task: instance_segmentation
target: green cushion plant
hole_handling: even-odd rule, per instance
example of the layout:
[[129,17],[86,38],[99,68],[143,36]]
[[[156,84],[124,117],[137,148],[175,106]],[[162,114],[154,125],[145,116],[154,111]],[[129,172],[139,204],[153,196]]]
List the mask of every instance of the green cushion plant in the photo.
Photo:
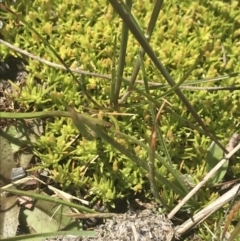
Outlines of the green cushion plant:
[[[32,145],[34,153],[40,158],[41,162],[34,170],[48,168],[51,172],[51,179],[60,184],[62,189],[71,192],[77,191],[93,202],[100,200],[108,207],[114,207],[117,199],[130,199],[137,194],[160,202],[167,212],[176,205],[177,201],[184,197],[193,185],[197,184],[207,172],[208,160],[206,155],[212,140],[198,125],[197,121],[175,93],[177,87],[168,86],[165,79],[148,56],[144,56],[140,45],[133,34],[128,31],[129,23],[123,22],[114,8],[114,1],[110,1],[113,5],[104,1],[90,1],[81,4],[77,1],[38,1],[19,1],[8,6],[20,16],[4,12],[2,36],[16,46],[51,62],[85,70],[102,74],[79,74],[51,67],[25,56],[28,62],[27,68],[28,74],[26,84],[22,87],[16,87],[18,94],[11,97],[26,112],[35,111],[65,111],[67,106],[74,106],[77,110],[112,123],[112,127],[106,131],[83,117],[74,121],[74,116],[66,114],[58,116],[51,121],[47,121],[44,134]],[[182,87],[197,85],[203,89],[182,89],[183,93],[210,132],[222,143],[226,144],[231,135],[239,129],[240,97],[239,91],[208,91],[207,87],[232,86],[239,87],[239,78],[230,75],[239,71],[239,35],[240,11],[238,2],[201,1],[201,3],[186,0],[182,2],[172,1],[164,3],[158,19],[153,24],[154,29],[149,42],[156,55],[174,80]],[[150,20],[155,5],[141,1],[126,1],[136,20],[133,26],[139,26],[145,34],[151,28]],[[202,190],[183,207],[184,212],[195,212],[221,195],[211,186],[218,183],[212,183]],[[139,63],[138,81],[131,86],[127,80],[131,78],[137,58]],[[231,167],[230,172],[233,178],[239,178],[239,166],[236,161]],[[91,140],[84,135],[82,121],[95,134]],[[212,217],[211,223],[218,223],[223,217],[222,210]],[[154,124],[155,116],[165,99],[168,104],[165,103],[156,126]],[[206,237],[208,229],[204,225],[199,228],[199,237]],[[7,47],[1,46],[2,58],[13,52]],[[132,86],[133,92],[123,101],[123,96]],[[157,135],[157,142],[153,144],[153,134],[154,130]],[[229,77],[214,78],[221,75]]]

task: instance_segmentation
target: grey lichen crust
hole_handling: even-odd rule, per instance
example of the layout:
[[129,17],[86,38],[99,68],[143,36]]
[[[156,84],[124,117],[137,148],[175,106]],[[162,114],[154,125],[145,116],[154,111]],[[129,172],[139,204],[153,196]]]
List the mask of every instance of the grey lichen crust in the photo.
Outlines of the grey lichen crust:
[[170,241],[174,240],[174,230],[171,221],[166,218],[162,215],[154,213],[148,209],[140,212],[128,212],[123,215],[115,217],[112,219],[107,220],[106,224],[99,226],[96,230],[96,237],[88,237],[82,238],[82,241]]

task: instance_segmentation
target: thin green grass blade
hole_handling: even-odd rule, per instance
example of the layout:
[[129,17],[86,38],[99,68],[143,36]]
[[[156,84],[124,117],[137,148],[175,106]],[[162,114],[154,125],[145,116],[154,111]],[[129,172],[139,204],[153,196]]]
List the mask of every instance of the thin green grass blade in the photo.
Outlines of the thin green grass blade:
[[[136,91],[139,95],[146,97],[146,99],[148,99],[152,102],[156,104],[158,106],[162,105],[161,104],[159,101],[160,98],[164,98],[165,97],[175,90],[177,88],[182,86],[180,85],[188,85],[184,83],[184,79],[182,77],[182,81],[180,84],[180,82],[178,83],[169,90],[165,92],[159,96],[155,96],[155,97],[150,94],[149,94],[145,91],[144,91],[146,87],[144,86],[144,90],[141,88],[139,88],[135,86],[134,85],[132,91]],[[149,83],[147,76],[145,78],[147,79],[149,91],[150,90],[158,88],[155,86],[150,86]],[[169,85],[160,85],[162,86],[157,86],[160,88],[169,88]],[[129,85],[129,82],[125,79],[123,79],[124,83]],[[216,81],[220,80],[220,78],[221,77],[216,77]],[[202,130],[201,129],[201,133],[205,134],[207,133]],[[211,78],[209,79],[204,79],[203,81],[211,80]],[[121,106],[125,106],[126,108],[126,105],[122,104],[118,105]],[[198,57],[195,63],[197,63],[199,58]],[[189,72],[192,71],[192,66],[189,71]],[[227,78],[227,76],[223,77],[223,75],[221,78]],[[145,85],[145,83],[143,79],[143,84]],[[198,82],[194,83],[197,84],[197,83]],[[141,105],[143,104],[142,102]],[[200,131],[200,128],[199,129]]]
[[[80,114],[74,111],[73,110],[72,108],[68,108],[68,112],[64,111],[46,111],[38,112],[20,113],[4,112],[0,112],[0,116],[1,118],[10,119],[25,119],[42,118],[52,116],[63,117],[67,117],[72,119],[74,124],[85,138],[89,140],[91,140],[95,139],[95,138],[94,134],[89,131],[86,127],[83,120],[87,119],[96,125],[96,124],[101,125],[106,127],[110,127],[112,125],[111,124],[105,121],[94,118],[86,114]],[[0,135],[2,135],[1,132]],[[81,118],[84,117],[83,119]],[[17,140],[12,140],[15,141]]]
[[112,73],[111,80],[110,97],[110,106],[112,106],[114,101],[115,88],[116,84],[116,60],[117,44],[117,37],[115,33],[114,40],[113,54],[112,63]]
[[[97,135],[106,141],[118,150],[129,158],[135,161],[135,163],[136,163],[147,171],[148,171],[148,169],[147,160],[146,162],[140,159],[134,154],[123,146],[116,142],[113,138],[108,135],[98,126],[86,122],[85,121],[86,125],[88,125],[90,129],[95,130],[93,131],[99,134]],[[158,181],[161,185],[165,185],[171,188],[182,197],[183,197],[187,194],[181,190],[171,182],[169,182],[166,178],[161,175],[157,173],[156,172],[156,177]],[[128,142],[130,141],[137,144],[143,148],[148,151],[150,151],[149,147],[140,141],[119,131],[111,129],[110,128],[109,132],[113,132],[115,134],[123,136]],[[161,158],[161,156],[156,153],[156,155],[157,159],[161,161],[161,162],[172,174],[177,179],[176,175],[179,175],[176,170]]]
[[[180,88],[186,86],[190,86],[199,84],[208,83],[212,82],[213,83],[227,79],[235,77],[240,76],[240,72],[236,72],[231,74],[223,75],[215,77],[208,78],[196,80],[194,81],[189,81],[185,83],[182,83],[180,87],[179,85]],[[158,84],[156,83],[155,82],[153,86],[151,81],[150,84],[150,89],[162,89],[169,88],[169,85],[167,84]]]
[[[139,56],[138,58],[142,73],[143,77],[144,84],[145,90],[146,93],[150,95],[149,88],[149,86],[147,76],[145,69],[143,58],[143,56],[141,52],[139,52]],[[149,99],[148,101],[150,105],[151,104],[152,106],[152,103]],[[151,110],[154,114],[153,108],[151,108]]]
[[23,113],[5,112],[0,112],[0,117],[6,119],[27,119],[38,118],[42,118],[50,116],[66,117],[70,117],[70,116],[69,112],[63,111],[44,111],[40,112],[31,112]]
[[[169,164],[168,164],[164,161],[162,161],[162,158],[158,155],[157,154],[155,149],[156,147],[156,143],[155,144],[152,142],[157,142],[152,139],[151,141],[150,139],[150,143],[153,143],[149,148],[148,153],[149,151],[149,178],[151,185],[152,191],[156,199],[159,199],[159,195],[158,195],[156,186],[155,181],[155,156],[157,156],[159,161],[164,165],[175,178],[179,184],[185,192],[186,194],[188,191],[188,189],[184,183],[181,178],[181,173],[177,173],[173,167],[172,168],[172,164],[171,159],[162,135],[161,132],[160,128],[157,128],[156,124],[155,115],[152,102],[149,100],[147,100],[149,104],[150,108],[150,111],[152,119],[155,120],[154,122],[155,136],[156,134],[156,129],[158,134],[160,138],[160,143],[161,143]],[[145,89],[145,92],[150,95],[148,82],[147,79],[146,72],[144,67],[144,63],[142,58],[140,54],[139,58],[142,68],[141,66],[142,71]],[[151,134],[154,135],[154,133]]]
[[[156,184],[155,181],[155,162],[156,142],[156,119],[154,111],[153,103],[148,99],[147,100],[149,106],[150,112],[153,122],[152,133],[150,137],[149,148],[149,159],[148,161],[149,171],[148,175],[152,193],[155,198],[155,200],[160,201],[160,196],[157,190]],[[149,89],[148,83],[146,77],[146,73],[144,63],[142,58],[142,54],[140,51],[139,56],[139,60],[141,67],[142,72],[144,81],[145,91],[148,94],[150,94]]]
[[[70,112],[68,111],[44,111],[40,112],[30,112],[24,113],[6,112],[0,112],[0,117],[6,119],[25,119],[42,118],[51,116],[54,117],[54,116],[59,117],[72,117]],[[94,123],[108,127],[112,126],[111,125],[109,122],[92,117],[90,115],[83,113],[79,113],[77,114],[81,117],[82,115],[83,117],[88,119]]]
[[95,235],[95,232],[93,231],[76,231],[70,230],[72,231],[61,231],[49,233],[30,234],[28,235],[19,235],[12,237],[5,238],[1,238],[2,241],[17,241],[21,240],[28,241],[38,241],[47,240],[51,240],[50,238],[52,237],[52,240],[59,240],[57,239],[62,236],[73,235],[77,237],[82,236],[91,236],[91,237]]
[[[127,91],[123,96],[119,102],[121,104],[125,102],[132,92],[134,84],[136,80],[138,73],[139,72],[141,63],[140,62],[140,58],[143,58],[145,54],[145,52],[143,48],[142,49],[141,47],[139,56],[140,55],[136,61],[135,65],[134,66],[130,81],[129,86]],[[160,1],[155,1],[155,4],[153,8],[153,12],[152,12],[151,16],[146,33],[147,39],[149,42],[151,37],[151,36],[160,12],[162,5],[163,1],[162,0]]]
[[68,107],[68,110],[70,114],[71,118],[73,122],[73,123],[84,137],[85,138],[88,140],[94,140],[95,138],[90,132],[87,128],[84,122],[84,118],[83,118],[72,108]]
[[[118,69],[117,73],[117,77],[115,87],[114,101],[114,105],[117,106],[118,104],[118,102],[120,91],[122,80],[125,63],[126,53],[127,48],[128,36],[129,31],[127,26],[123,21],[122,26],[121,39],[121,43],[119,57]],[[132,0],[126,0],[126,5],[129,10],[130,12],[131,10],[132,4]]]
[[[187,188],[184,188],[187,190],[185,191],[181,189],[173,183],[168,181],[164,176],[158,173],[156,173],[156,178],[158,182],[158,185],[166,185],[182,198],[184,198],[187,193],[188,193]],[[119,131],[111,129],[109,131],[121,136],[125,138],[126,141],[130,144],[134,143],[138,145],[144,149],[148,152],[150,152],[150,148],[147,145],[131,136],[125,134]],[[177,181],[180,177],[181,179],[181,173],[176,170],[168,163],[156,152],[155,154],[158,161],[167,168],[167,169],[175,178]],[[191,199],[190,202],[193,205],[197,205],[197,203],[196,201]]]
[[160,110],[155,118],[150,139],[149,148],[150,150],[149,155],[149,159],[148,163],[149,167],[149,180],[151,185],[151,189],[154,196],[156,200],[159,200],[159,193],[158,193],[155,181],[156,172],[155,169],[155,156],[156,152],[157,134],[157,122],[160,116]]
[[0,192],[7,192],[15,194],[15,195],[26,196],[42,200],[52,202],[57,203],[60,205],[64,205],[69,207],[78,209],[80,211],[90,213],[96,213],[96,211],[88,208],[87,207],[72,203],[65,201],[61,199],[52,197],[45,195],[40,194],[32,192],[25,191],[14,189],[4,188],[0,188]]
[[[12,45],[4,40],[0,39],[0,44],[2,44],[24,55],[31,56],[31,58],[36,60],[49,66],[63,70],[67,70],[66,69],[63,65],[61,65],[44,60],[28,52],[17,47]],[[197,84],[213,82],[217,82],[217,81],[235,77],[240,76],[240,72],[235,72],[237,73],[233,73],[225,75],[197,80],[192,80],[182,84],[179,88],[184,88],[184,86],[189,86]],[[110,75],[106,75],[94,72],[87,71],[79,69],[70,68],[71,71],[78,74],[95,77],[108,80],[112,80],[112,76]],[[163,88],[169,88],[169,84],[162,84],[154,82],[149,81],[149,85],[150,89]],[[130,80],[125,78],[121,79],[128,85],[130,84]],[[143,80],[136,80],[136,83],[141,84],[143,84]]]
[[189,192],[188,188],[183,181],[181,177],[182,175],[182,174],[174,169],[171,158],[170,154],[167,148],[166,143],[164,139],[161,131],[159,127],[158,132],[158,134],[161,145],[164,153],[167,159],[167,164],[168,162],[167,168],[171,173],[174,177],[179,185],[183,189],[185,193],[187,193]]
[[197,57],[194,63],[191,67],[184,75],[177,84],[176,84],[167,91],[161,95],[156,98],[162,98],[172,93],[178,88],[185,82],[192,72],[197,66],[202,58],[204,53],[204,51],[201,51],[199,55]]
[[174,116],[175,116],[177,120],[181,122],[186,124],[188,126],[194,130],[197,130],[199,133],[204,134],[205,134],[203,130],[200,128],[199,127],[199,126],[193,124],[186,119],[181,116],[174,111],[174,109],[170,108],[167,106],[166,105],[165,110],[166,112],[170,113]]
[[[90,129],[94,131],[97,135],[98,136],[103,139],[119,151],[124,155],[133,161],[139,166],[143,168],[147,171],[149,170],[149,168],[147,162],[139,158],[132,152],[116,141],[106,133],[104,132],[100,126],[94,124],[90,121],[88,120],[83,117],[80,119],[85,119],[84,122]],[[171,182],[169,182],[165,177],[164,179],[161,175],[157,175],[157,179],[163,184],[172,186]],[[166,203],[163,199],[160,199],[161,203],[167,208],[168,207]],[[83,120],[78,120],[81,121]]]
[[[157,57],[152,48],[149,44],[146,38],[142,32],[136,21],[126,7],[124,3],[120,0],[109,0],[110,2],[131,31],[137,40],[153,62],[156,67],[167,81],[171,87],[172,87],[177,84],[175,82],[166,69]],[[198,114],[192,106],[188,100],[179,88],[176,88],[174,91],[178,96],[185,106],[195,119],[202,128],[207,136],[209,136],[223,151],[227,153],[227,151],[225,148],[212,133],[208,131],[208,129]]]
[[[150,107],[150,111],[151,115],[154,120],[154,126],[152,132],[152,138],[150,141],[151,144],[149,149],[149,177],[152,189],[152,191],[156,199],[158,199],[158,193],[156,192],[155,177],[154,178],[155,172],[155,163],[154,161],[156,154],[155,155],[156,149],[155,151],[156,145],[156,130],[160,139],[160,141],[163,147],[163,149],[170,165],[168,165],[168,167],[172,165],[171,159],[161,132],[160,128],[157,128],[156,118],[154,112],[153,106],[150,100],[148,100],[149,105]],[[143,77],[145,89],[146,94],[150,94],[149,89],[148,81],[147,81],[145,69],[143,60],[141,56],[139,56],[139,58],[142,68]],[[186,193],[188,192],[188,189],[184,183],[181,178],[181,173],[177,174],[173,168],[171,168],[171,171],[177,181]],[[187,76],[186,74],[185,77],[183,77],[181,81],[184,81]],[[197,64],[200,58],[198,58],[195,63],[196,64]],[[192,70],[191,68],[188,73],[189,73],[189,75]]]
[[215,77],[208,78],[192,81],[189,82],[183,85],[192,85],[205,83],[214,82],[220,81],[231,78],[240,76],[240,72],[235,72],[237,73],[226,74],[228,75],[223,75]]
[[16,138],[7,133],[1,129],[0,130],[0,136],[1,136],[8,140],[9,142],[14,144],[20,147],[24,146],[31,145],[31,142],[30,141],[22,140],[18,138]]
[[94,140],[95,138],[95,134],[88,130],[86,126],[86,120],[94,125],[98,124],[98,126],[103,126],[110,127],[111,124],[105,121],[96,119],[89,116],[85,114],[80,114],[76,112],[73,108],[69,107],[67,108],[70,114],[70,118],[71,117],[74,124],[83,136],[88,140]]

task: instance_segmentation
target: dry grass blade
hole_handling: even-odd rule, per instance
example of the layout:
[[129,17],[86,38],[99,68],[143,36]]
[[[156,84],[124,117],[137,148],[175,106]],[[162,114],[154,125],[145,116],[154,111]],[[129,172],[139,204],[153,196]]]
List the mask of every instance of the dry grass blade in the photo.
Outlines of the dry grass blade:
[[228,151],[229,152],[233,150],[237,145],[240,141],[240,134],[236,133],[234,133],[230,139],[226,148]]
[[[240,201],[236,203],[233,207],[229,213],[228,217],[226,222],[222,233],[222,237],[224,237],[227,231],[232,220],[234,215],[240,208]],[[240,187],[239,190],[237,191],[240,191]]]
[[[240,209],[240,202],[237,202],[232,208],[228,215],[227,220],[222,233],[222,237],[224,237],[227,231],[232,220],[235,213],[236,212]],[[227,149],[229,152],[233,150],[237,145],[240,141],[240,135],[238,133],[234,133],[230,139],[227,146]]]
[[240,221],[239,221],[231,235],[228,240],[229,241],[233,241],[238,240],[235,238],[239,237],[240,233]]
[[64,215],[69,217],[83,219],[98,218],[112,218],[116,216],[118,215],[114,213],[95,213],[97,214],[90,213],[92,214],[88,213],[65,213]]
[[235,154],[240,148],[240,144],[237,146],[220,161],[203,179],[200,183],[198,183],[180,203],[169,213],[168,218],[170,218],[170,220],[190,198],[206,183],[216,172],[225,162],[229,160],[229,158]]
[[156,145],[157,133],[157,129],[158,121],[160,117],[160,115],[166,102],[165,99],[155,118],[150,139],[150,145],[149,162],[149,178],[151,186],[152,192],[156,200],[160,201],[159,195],[156,187],[155,178],[155,161],[154,163],[155,157]]
[[[47,60],[43,58],[41,58],[35,55],[13,45],[1,39],[0,38],[0,43],[15,51],[20,53],[32,59],[34,59],[46,65],[59,69],[63,70],[67,70],[64,66]],[[190,81],[187,85],[183,83],[179,88],[194,91],[204,90],[209,91],[230,90],[239,90],[240,88],[239,86],[209,87],[200,87],[190,86],[198,83],[195,81]],[[89,76],[95,77],[103,79],[112,80],[112,76],[95,72],[88,71],[78,68],[77,69],[73,68],[69,68],[72,72],[84,75]],[[215,77],[201,80],[202,83],[209,82],[214,82],[225,79],[230,78],[232,78],[240,75],[239,71],[236,73],[232,73],[232,74]],[[151,86],[151,89],[160,88],[164,88],[162,89],[168,88],[168,85],[154,82],[148,81],[149,86]],[[128,96],[130,94],[127,92],[125,98],[125,94],[122,98],[120,102],[123,103]],[[136,80],[135,82],[139,84],[144,84],[144,80]],[[121,79],[123,80],[127,83],[131,82],[131,80],[124,78]],[[134,91],[131,87],[129,91]]]
[[230,190],[209,205],[196,214],[191,218],[188,220],[183,224],[175,229],[177,235],[181,236],[184,233],[201,222],[202,222],[209,216],[220,208],[235,197],[235,196],[240,194],[240,184],[239,184],[235,186]]

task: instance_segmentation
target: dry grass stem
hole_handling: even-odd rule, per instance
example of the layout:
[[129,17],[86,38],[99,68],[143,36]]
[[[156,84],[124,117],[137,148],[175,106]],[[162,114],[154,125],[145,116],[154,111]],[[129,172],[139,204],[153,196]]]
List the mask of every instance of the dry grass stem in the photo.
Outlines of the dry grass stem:
[[170,220],[190,198],[206,183],[217,171],[221,166],[233,156],[240,148],[240,144],[239,144],[229,153],[206,175],[201,182],[196,185],[185,197],[168,215],[168,217]]
[[235,197],[240,194],[240,184],[236,185],[229,191],[224,194],[205,208],[203,209],[191,218],[186,221],[185,223],[180,226],[176,227],[175,230],[176,234],[180,236],[181,235],[187,231],[201,222],[202,222],[209,216],[220,208],[231,200]]

